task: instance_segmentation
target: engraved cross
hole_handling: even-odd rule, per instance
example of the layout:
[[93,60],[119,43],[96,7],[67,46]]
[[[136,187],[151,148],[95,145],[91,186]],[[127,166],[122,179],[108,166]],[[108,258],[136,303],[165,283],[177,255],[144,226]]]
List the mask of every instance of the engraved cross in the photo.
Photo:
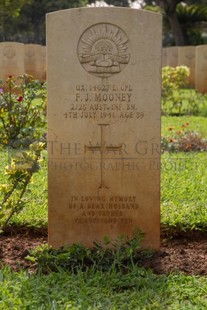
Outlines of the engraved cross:
[[109,125],[110,124],[97,124],[100,126],[101,130],[101,145],[99,146],[94,146],[90,145],[90,146],[85,145],[85,152],[87,151],[96,152],[100,152],[101,158],[101,167],[100,171],[101,175],[100,180],[100,184],[98,188],[99,189],[108,188],[106,185],[104,178],[104,154],[108,152],[109,151],[115,151],[113,152],[119,151],[122,149],[122,145],[121,144],[118,146],[106,146],[106,144],[104,140],[105,127]]

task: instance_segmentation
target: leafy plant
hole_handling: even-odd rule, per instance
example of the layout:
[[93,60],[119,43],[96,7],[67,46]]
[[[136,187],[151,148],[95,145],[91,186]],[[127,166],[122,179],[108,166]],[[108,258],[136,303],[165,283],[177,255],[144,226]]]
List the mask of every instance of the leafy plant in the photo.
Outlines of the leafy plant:
[[180,66],[175,68],[173,67],[167,66],[162,68],[162,97],[163,101],[169,100],[174,97],[173,96],[174,91],[179,89],[186,88],[188,85],[188,78],[190,74],[190,72],[189,68],[185,66]]
[[166,151],[171,152],[181,152],[202,151],[206,151],[207,149],[207,140],[203,138],[201,134],[194,131],[186,130],[186,129],[189,125],[188,121],[187,123],[182,124],[180,130],[174,130],[174,128],[173,127],[169,127],[169,131],[174,132],[173,134],[171,133],[170,137],[168,136],[162,136],[161,139],[161,144],[162,152]]
[[42,128],[44,128],[46,124],[46,103],[45,85],[27,75],[22,75],[16,80],[10,75],[6,82],[6,86],[1,80],[0,85],[0,124],[2,128],[0,132],[0,143],[14,147],[27,146],[36,140],[42,138]]
[[122,271],[135,267],[135,262],[134,260],[141,243],[142,235],[139,231],[134,233],[132,240],[123,236],[119,237],[115,242],[111,243],[107,237],[105,237],[103,243],[94,242],[94,248],[87,248],[80,244],[76,244],[58,249],[51,248],[46,245],[40,246],[30,252],[30,255],[26,258],[37,264],[39,271],[44,273],[53,272],[58,272],[62,268],[70,272],[85,271],[89,268],[91,268],[95,271],[109,271],[107,270]]
[[197,3],[195,2],[200,2],[198,1],[194,1],[195,5],[188,5],[178,4],[176,8],[176,12],[178,20],[180,24],[185,38],[186,44],[187,45],[200,45],[205,43],[205,39],[202,35],[204,26],[207,21],[207,9],[206,5]]
[[3,194],[3,198],[0,204],[0,217],[1,231],[5,228],[14,214],[20,212],[25,206],[27,201],[24,198],[28,185],[31,181],[32,175],[38,171],[40,167],[39,165],[41,158],[41,153],[44,147],[44,143],[38,142],[40,143],[35,142],[29,146],[29,150],[16,153],[11,162],[5,169],[5,174],[8,178],[8,183],[0,185],[0,190]]
[[190,74],[189,68],[183,66],[179,66],[175,68],[167,66],[168,67],[163,67],[162,72],[162,110],[163,114],[170,115],[191,115],[191,114],[195,115],[202,114],[206,115],[207,100],[207,96],[199,93],[192,89],[188,89],[188,78]]

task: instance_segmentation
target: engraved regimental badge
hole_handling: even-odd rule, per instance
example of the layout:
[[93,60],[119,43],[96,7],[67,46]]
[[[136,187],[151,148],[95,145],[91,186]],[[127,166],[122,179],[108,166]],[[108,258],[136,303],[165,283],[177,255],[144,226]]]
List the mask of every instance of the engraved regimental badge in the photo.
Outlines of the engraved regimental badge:
[[14,48],[13,47],[9,45],[10,46],[6,46],[3,51],[3,53],[5,57],[10,59],[15,57],[16,53]]
[[85,30],[81,36],[78,45],[78,54],[79,60],[84,69],[91,74],[101,78],[109,77],[121,72],[128,63],[130,58],[129,47],[129,41],[127,36],[123,30],[117,26],[107,23],[99,23],[101,24],[96,24]]

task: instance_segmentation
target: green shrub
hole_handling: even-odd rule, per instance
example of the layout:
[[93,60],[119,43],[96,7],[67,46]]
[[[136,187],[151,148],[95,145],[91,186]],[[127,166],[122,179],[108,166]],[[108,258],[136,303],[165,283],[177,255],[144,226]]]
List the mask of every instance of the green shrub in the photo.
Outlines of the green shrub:
[[124,236],[120,236],[113,242],[109,241],[108,237],[104,238],[103,244],[95,242],[93,248],[87,248],[80,244],[72,244],[71,246],[63,247],[59,249],[55,249],[51,248],[46,245],[40,246],[35,249],[30,251],[30,254],[27,259],[37,264],[38,270],[43,273],[56,272],[60,271],[61,268],[70,273],[81,271],[85,271],[91,267],[94,271],[106,271],[110,270],[117,271],[126,271],[135,267],[135,261],[137,261],[138,250],[140,246],[143,235],[140,231],[136,231],[131,239],[129,239]]
[[0,184],[0,190],[2,194],[3,198],[0,204],[0,227],[2,231],[5,228],[15,213],[19,213],[24,207],[27,201],[25,198],[25,194],[27,190],[28,185],[31,181],[32,175],[38,171],[40,167],[41,153],[45,144],[40,142],[35,142],[29,146],[29,150],[16,153],[12,159],[10,164],[6,166],[5,170],[5,174],[7,177],[7,184]]
[[206,116],[207,112],[207,96],[197,92],[193,89],[189,89],[189,85],[188,80],[190,73],[190,69],[184,66],[179,66],[175,68],[167,66],[168,67],[163,67],[162,72],[162,113],[168,115],[201,115]]
[[2,80],[0,83],[0,124],[1,128],[0,135],[0,143],[14,147],[27,146],[36,140],[41,139],[44,132],[43,129],[46,124],[46,98],[45,85],[27,75],[22,75],[16,80],[11,75],[7,80],[5,85]]
[[175,89],[176,90],[177,90],[185,88],[188,86],[188,78],[190,74],[190,72],[189,68],[185,66],[180,66],[175,68],[173,67],[167,66],[162,68],[162,97],[163,103],[171,99],[173,99]]

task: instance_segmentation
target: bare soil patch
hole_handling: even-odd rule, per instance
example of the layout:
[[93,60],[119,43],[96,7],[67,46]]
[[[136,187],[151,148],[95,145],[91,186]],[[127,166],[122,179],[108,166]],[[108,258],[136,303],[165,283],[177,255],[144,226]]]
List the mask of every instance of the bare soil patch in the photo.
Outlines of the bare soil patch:
[[[167,274],[174,271],[179,271],[185,274],[192,275],[207,275],[207,233],[202,233],[194,231],[196,232],[175,234],[171,238],[162,233],[162,237],[160,250],[155,252],[151,255],[141,255],[137,262],[140,267],[150,268],[157,274]],[[33,269],[32,264],[24,258],[30,253],[28,251],[35,248],[39,245],[47,243],[47,235],[45,230],[37,231],[26,229],[16,232],[16,229],[0,235],[0,266],[9,265],[13,270],[26,269]]]

